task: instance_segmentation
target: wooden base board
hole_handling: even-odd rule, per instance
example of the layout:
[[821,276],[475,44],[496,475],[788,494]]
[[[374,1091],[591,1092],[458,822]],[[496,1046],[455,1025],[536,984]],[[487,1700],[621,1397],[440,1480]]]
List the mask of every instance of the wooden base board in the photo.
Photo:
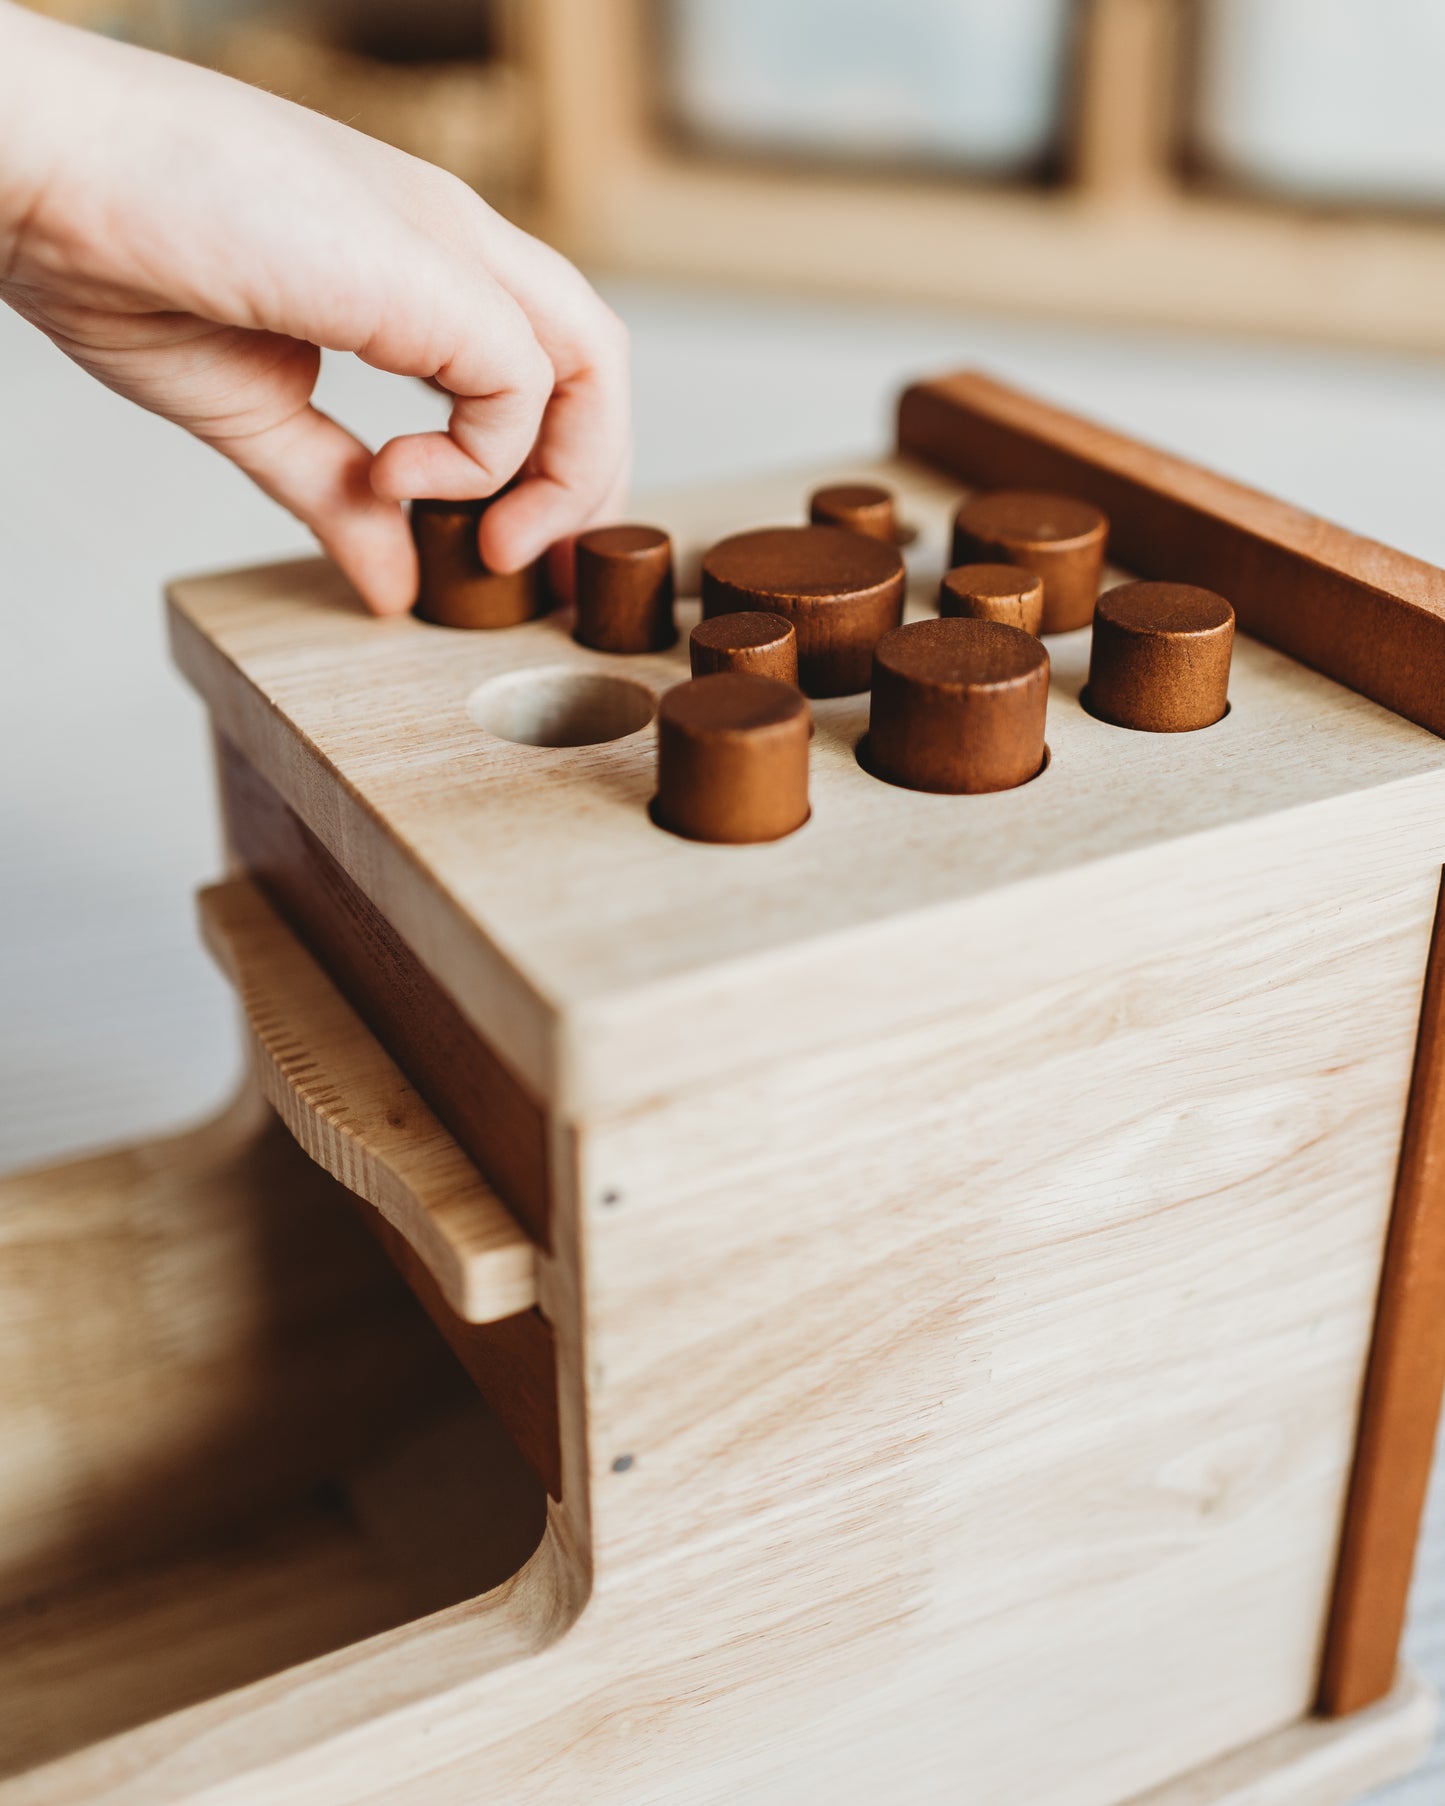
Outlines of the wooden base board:
[[1422,1760],[1431,1743],[1438,1705],[1433,1691],[1415,1671],[1402,1668],[1392,1693],[1374,1706],[1342,1719],[1308,1718],[1163,1787],[1134,1798],[1127,1806],[1348,1806],[1369,1791],[1409,1772]]

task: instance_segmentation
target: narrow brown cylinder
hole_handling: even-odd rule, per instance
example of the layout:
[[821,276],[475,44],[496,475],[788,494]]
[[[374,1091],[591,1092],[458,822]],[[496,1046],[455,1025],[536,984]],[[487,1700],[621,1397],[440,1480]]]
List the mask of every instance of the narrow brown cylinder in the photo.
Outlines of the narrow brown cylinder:
[[673,550],[669,536],[659,529],[640,525],[620,525],[591,529],[576,540],[576,641],[595,650],[617,654],[638,654],[663,650],[675,643]]
[[478,524],[491,498],[469,501],[419,499],[410,504],[410,522],[420,564],[420,588],[414,611],[421,619],[443,626],[472,629],[495,629],[517,625],[544,613],[550,605],[539,562],[514,573],[493,573],[482,563],[478,547]]
[[696,840],[735,844],[775,840],[795,831],[808,819],[808,767],[811,713],[799,690],[776,679],[726,671],[682,683],[665,693],[658,711],[658,789],[653,805],[654,820],[677,834]]
[[1007,624],[971,619],[940,619],[907,624],[884,635],[875,651],[866,762],[875,775],[904,787],[932,792],[979,793],[1014,788],[1037,775],[1045,761],[1045,725],[1050,663],[1047,651],[1035,637]]
[[705,619],[740,611],[759,611],[783,615],[796,629],[800,687],[810,696],[825,697],[857,693],[868,688],[873,648],[883,633],[900,621],[905,593],[905,566],[897,548],[840,527],[811,525],[803,527],[767,528],[735,535],[716,544],[705,554],[702,566],[702,606]]
[[970,618],[1002,622],[1037,636],[1042,631],[1044,588],[1042,578],[1020,566],[1004,564],[977,564],[960,566],[946,572],[941,581],[938,602],[939,614],[944,617]]
[[792,624],[782,616],[754,611],[747,611],[717,616],[696,624],[690,636],[690,664],[694,678],[730,670],[773,678],[796,685],[798,676],[797,639]]
[[894,498],[891,491],[879,485],[863,483],[838,483],[819,488],[810,497],[810,519],[813,524],[840,526],[892,545],[897,544],[898,536]]
[[1213,591],[1190,585],[1156,582],[1132,582],[1115,587],[1100,598],[1095,617],[1085,704],[1093,714],[1120,727],[1159,733],[1194,731],[1214,724],[1226,713],[1235,618],[1231,604]]
[[1108,534],[1108,520],[1095,506],[1073,497],[1022,490],[991,492],[973,497],[959,507],[954,522],[952,561],[954,565],[1005,561],[1036,573],[1044,583],[1043,633],[1065,632],[1087,625],[1095,607]]

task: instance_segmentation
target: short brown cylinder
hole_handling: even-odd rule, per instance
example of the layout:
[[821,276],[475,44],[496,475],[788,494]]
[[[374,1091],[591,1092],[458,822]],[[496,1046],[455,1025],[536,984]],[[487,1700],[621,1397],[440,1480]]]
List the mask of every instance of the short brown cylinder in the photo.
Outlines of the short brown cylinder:
[[470,629],[498,629],[516,625],[545,613],[550,605],[539,562],[514,573],[493,573],[482,563],[478,546],[478,524],[491,498],[469,501],[419,499],[410,504],[410,521],[420,566],[420,588],[414,612],[422,619],[438,625]]
[[673,549],[669,536],[660,529],[641,525],[616,525],[588,530],[576,539],[576,622],[573,636],[581,644],[600,651],[617,654],[638,654],[663,650],[675,643]]
[[897,544],[898,536],[893,493],[883,486],[864,483],[837,483],[818,488],[810,497],[810,519],[813,524],[841,526],[892,545]]
[[1018,565],[998,564],[971,564],[957,567],[945,573],[940,584],[938,605],[940,616],[998,621],[1037,636],[1042,631],[1044,588],[1042,578]]
[[1089,711],[1119,727],[1161,733],[1194,731],[1217,723],[1226,712],[1235,618],[1231,604],[1217,593],[1196,586],[1159,582],[1130,582],[1111,589],[1099,600],[1094,623],[1088,683],[1084,699]]
[[782,615],[795,627],[800,685],[809,696],[826,697],[857,693],[868,688],[873,649],[881,635],[900,621],[905,593],[905,567],[898,549],[844,528],[814,525],[753,530],[722,540],[705,554],[702,566],[702,606],[705,619],[740,611],[758,611]]
[[798,676],[797,639],[792,624],[780,615],[745,610],[699,622],[692,630],[689,647],[692,676],[697,677],[730,670],[770,677],[796,685]]
[[1108,534],[1108,520],[1095,506],[1074,497],[1022,490],[989,492],[972,498],[959,507],[954,522],[952,561],[954,565],[1002,561],[1037,573],[1044,585],[1042,632],[1065,632],[1087,625],[1095,607]]
[[702,841],[736,844],[776,840],[798,829],[808,818],[808,765],[812,714],[797,688],[773,678],[726,671],[682,683],[665,693],[658,711],[658,786],[652,813],[659,824],[680,835]]
[[1008,624],[970,619],[939,619],[908,624],[886,634],[875,649],[869,735],[864,758],[875,775],[904,787],[931,792],[972,793],[999,791],[1023,784],[1038,774],[1045,760],[1045,725],[1050,663],[1047,651],[1036,638]]

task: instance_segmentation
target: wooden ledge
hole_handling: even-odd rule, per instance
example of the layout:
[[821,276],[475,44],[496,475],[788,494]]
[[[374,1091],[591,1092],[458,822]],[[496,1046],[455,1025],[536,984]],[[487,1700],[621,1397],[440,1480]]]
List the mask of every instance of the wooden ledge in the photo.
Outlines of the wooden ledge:
[[206,889],[198,899],[204,942],[238,992],[249,1025],[259,1086],[299,1144],[327,1172],[377,1209],[414,1250],[457,1315],[472,1323],[496,1322],[536,1305],[536,1248],[344,998],[253,883],[240,878]]

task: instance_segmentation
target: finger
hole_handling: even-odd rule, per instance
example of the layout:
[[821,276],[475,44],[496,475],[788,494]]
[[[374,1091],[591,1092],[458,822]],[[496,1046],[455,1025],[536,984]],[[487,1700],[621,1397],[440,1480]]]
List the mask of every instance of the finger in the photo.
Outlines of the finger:
[[588,372],[585,377],[558,389],[547,410],[529,464],[529,475],[485,512],[482,531],[482,556],[495,570],[517,569],[536,558],[554,541],[575,533],[593,519],[614,490],[627,487],[631,454],[625,381],[619,392],[613,373]]
[[245,471],[262,489],[306,524],[352,583],[370,609],[380,615],[400,614],[414,605],[419,581],[417,558],[409,528],[399,505],[376,496],[370,481],[372,455],[368,447],[309,403],[278,421],[248,432],[205,431],[200,435]]
[[[563,603],[569,604],[575,600],[575,551],[577,534],[556,540],[549,548],[547,554],[547,569],[549,585]],[[579,533],[594,525],[604,525],[621,519],[627,502],[630,476],[630,459],[619,471],[612,487],[592,516],[579,529]]]
[[362,353],[364,360],[395,373],[420,376],[433,381],[456,398],[446,431],[409,434],[391,440],[379,450],[372,468],[372,485],[378,495],[392,501],[421,496],[448,499],[470,499],[490,495],[510,479],[533,448],[555,381],[554,368],[518,305],[482,272],[472,272],[479,301],[454,322],[456,337],[441,345],[424,333],[412,343],[395,327],[368,343]]

